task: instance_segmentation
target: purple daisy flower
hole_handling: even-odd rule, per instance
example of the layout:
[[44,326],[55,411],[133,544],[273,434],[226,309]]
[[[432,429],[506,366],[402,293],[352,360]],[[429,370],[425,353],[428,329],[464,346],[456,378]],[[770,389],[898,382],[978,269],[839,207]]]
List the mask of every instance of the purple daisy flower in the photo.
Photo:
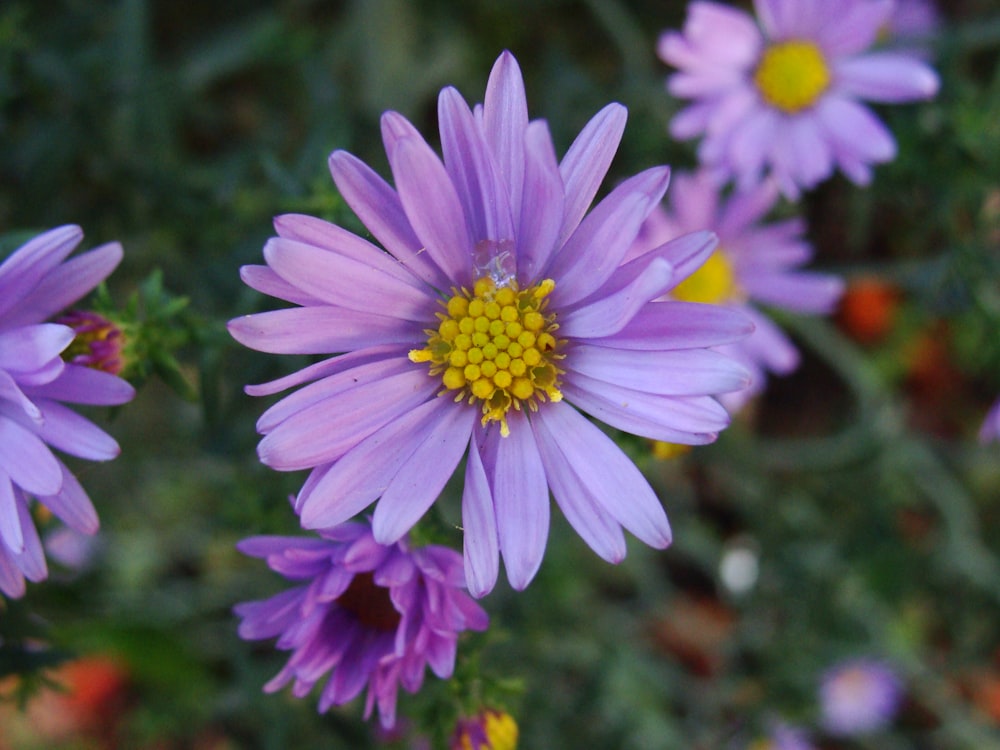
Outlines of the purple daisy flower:
[[74,342],[75,332],[70,326],[43,322],[84,296],[111,273],[122,258],[122,247],[114,242],[65,261],[84,236],[77,226],[64,226],[44,233],[19,248],[0,265],[0,592],[17,598],[25,592],[25,578],[37,582],[48,576],[45,555],[29,509],[34,498],[71,528],[86,535],[96,533],[100,521],[83,487],[51,449],[89,460],[110,460],[119,454],[119,445],[108,435],[65,404],[118,405],[131,400],[135,390],[127,383],[109,372],[64,361],[62,355]]
[[979,432],[979,440],[984,443],[994,440],[1000,440],[1000,399],[998,399],[988,411],[983,423]]
[[405,539],[387,547],[375,541],[368,523],[352,522],[319,532],[321,538],[262,536],[246,539],[237,546],[244,554],[265,559],[271,569],[300,584],[268,599],[236,605],[235,611],[242,619],[238,634],[249,641],[277,637],[277,648],[293,652],[285,666],[263,689],[273,693],[291,681],[293,694],[301,699],[329,672],[330,676],[319,696],[319,712],[354,699],[367,686],[365,719],[377,704],[381,723],[386,728],[395,725],[397,696],[400,685],[413,694],[421,687],[427,665],[441,679],[452,676],[459,633],[468,630],[486,630],[489,617],[465,591],[461,556],[449,548],[432,545],[411,549]]
[[805,221],[795,218],[768,224],[760,223],[780,197],[771,180],[744,192],[722,197],[718,184],[704,171],[693,174],[673,174],[668,209],[659,208],[648,217],[631,252],[639,253],[699,229],[709,229],[719,237],[719,245],[711,257],[693,274],[671,291],[670,296],[681,300],[729,306],[751,319],[756,327],[753,334],[737,342],[717,348],[741,362],[753,375],[749,388],[719,397],[731,413],[741,408],[749,398],[763,390],[768,372],[784,376],[798,367],[799,355],[789,338],[755,305],[762,304],[795,312],[825,314],[832,311],[844,288],[841,280],[831,275],[799,270],[812,259],[812,248],[803,238]]
[[854,659],[837,665],[826,672],[821,679],[819,695],[822,726],[830,733],[839,736],[850,736],[867,733],[883,728],[893,720],[902,700],[902,686],[896,673],[887,665],[879,661],[864,659]]
[[697,100],[673,119],[669,128],[674,138],[687,139],[705,135],[699,147],[699,160],[720,180],[735,178],[741,190],[759,182],[766,172],[774,175],[783,193],[791,198],[829,177],[838,166],[856,184],[869,183],[872,164],[893,160],[897,145],[887,129],[860,100],[891,103],[930,98],[938,90],[938,77],[928,65],[900,51],[868,52],[893,12],[893,0],[754,0],[759,24],[746,12],[713,2],[691,2],[683,33],[667,32],[660,37],[657,54],[680,71],[668,80],[668,90],[675,96]]
[[650,486],[616,443],[568,402],[614,427],[654,439],[687,444],[710,443],[729,421],[712,395],[745,387],[749,375],[740,365],[708,348],[738,340],[752,328],[741,315],[712,306],[655,301],[709,257],[716,241],[708,231],[689,235],[626,262],[624,256],[667,188],[668,168],[653,168],[622,183],[585,216],[624,131],[625,109],[611,103],[588,124],[559,164],[545,122],[529,122],[522,78],[514,57],[504,52],[492,69],[484,104],[472,111],[454,88],[443,89],[438,102],[444,164],[409,122],[393,111],[383,115],[382,131],[396,189],[352,155],[338,150],[329,158],[333,177],[343,197],[387,251],[333,225],[305,216],[280,216],[275,223],[279,235],[263,249],[268,265],[244,267],[243,280],[257,290],[301,306],[231,320],[231,335],[251,348],[274,353],[316,354],[346,352],[267,385],[247,388],[259,396],[315,380],[267,410],[258,422],[261,461],[278,470],[313,469],[294,504],[306,529],[336,526],[378,500],[372,528],[378,542],[389,545],[403,536],[433,503],[463,457],[467,455],[462,505],[467,579],[476,597],[493,589],[502,553],[509,580],[517,590],[527,586],[541,563],[549,531],[549,489],[572,526],[605,559],[618,562],[627,552],[622,526],[649,545],[662,548],[672,541],[666,514]]

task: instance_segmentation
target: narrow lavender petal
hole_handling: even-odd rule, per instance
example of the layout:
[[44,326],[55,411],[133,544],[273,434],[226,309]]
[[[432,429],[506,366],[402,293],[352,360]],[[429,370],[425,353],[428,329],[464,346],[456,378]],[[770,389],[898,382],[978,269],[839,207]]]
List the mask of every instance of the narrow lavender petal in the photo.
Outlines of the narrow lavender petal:
[[814,118],[794,118],[789,124],[787,135],[787,147],[780,152],[787,155],[791,163],[789,170],[799,185],[806,186],[813,186],[831,176],[834,169],[834,162],[832,150],[824,137],[823,130]]
[[376,239],[396,258],[415,275],[427,283],[439,289],[447,289],[451,282],[425,250],[410,224],[398,195],[392,187],[368,166],[352,155],[343,151],[334,151],[329,158],[329,167],[335,183],[343,198]]
[[109,243],[73,258],[50,270],[4,319],[4,327],[12,327],[46,319],[75,303],[111,274],[123,258],[122,246],[117,243]]
[[14,490],[10,476],[0,467],[0,543],[14,554],[20,554],[24,548],[24,538],[21,527]]
[[42,367],[58,356],[76,338],[73,329],[67,326],[51,323],[43,323],[35,325],[26,325],[0,332],[0,369],[16,373],[29,373]]
[[690,233],[669,241],[651,250],[647,253],[629,263],[645,258],[660,257],[669,262],[673,270],[672,281],[674,285],[678,284],[700,268],[715,250],[718,244],[718,239],[714,233],[707,231],[699,231]]
[[619,266],[650,210],[661,200],[669,182],[669,167],[654,167],[621,183],[591,211],[551,261],[544,274],[558,280],[552,299],[554,305],[565,306],[584,298],[599,288]]
[[734,342],[744,338],[753,331],[753,323],[746,317],[726,307],[670,300],[655,302],[645,305],[629,322],[623,329],[615,333],[609,340],[597,342],[614,348],[644,350],[673,350],[712,347]]
[[844,290],[844,283],[840,278],[830,275],[814,272],[786,270],[780,273],[747,274],[741,281],[756,301],[798,312],[827,314],[833,311]]
[[67,225],[50,230],[34,238],[16,250],[0,266],[0,285],[5,291],[0,303],[0,316],[14,310],[20,303],[46,275],[60,264],[73,250],[83,237],[82,229],[73,225]]
[[331,528],[356,515],[377,499],[408,458],[412,456],[423,439],[425,425],[439,423],[443,412],[454,411],[456,406],[447,399],[430,399],[383,426],[352,448],[314,483],[303,487],[295,504],[305,528]]
[[29,581],[38,582],[47,578],[48,572],[43,546],[37,532],[25,498],[15,490],[16,504],[23,537],[23,550],[13,556],[17,566]]
[[[777,202],[780,196],[775,184],[769,180],[749,190],[734,193],[725,201],[713,226],[720,237],[739,237],[744,231],[764,218]],[[798,229],[793,234],[801,234],[801,219],[792,219],[780,224],[793,224]],[[718,189],[714,184],[711,188],[713,195],[717,195]],[[679,178],[675,176],[675,183]]]
[[57,378],[45,384],[23,388],[26,395],[30,397],[41,397],[70,403],[109,406],[120,405],[131,401],[135,394],[135,390],[127,381],[112,374],[81,365],[66,364]]
[[229,321],[227,327],[233,338],[248,347],[260,351],[278,354],[327,354],[386,344],[410,344],[416,347],[425,336],[420,324],[374,313],[368,313],[331,306],[283,309],[248,315]]
[[38,495],[36,499],[68,526],[77,531],[84,534],[95,534],[99,528],[99,519],[96,511],[90,499],[75,476],[62,463],[58,461],[61,478],[61,486],[56,493],[48,495]]
[[269,267],[261,265],[245,265],[240,268],[240,278],[247,286],[261,293],[271,297],[303,306],[319,306],[324,304],[323,300],[307,293],[282,278]]
[[59,463],[46,445],[37,436],[8,417],[0,416],[0,466],[10,477],[13,482],[27,492],[42,495],[53,494],[59,490],[62,479]]
[[332,357],[310,365],[286,376],[261,384],[245,386],[244,390],[248,395],[257,396],[273,395],[289,388],[328,377],[355,366],[388,359],[401,359],[405,357],[409,348],[393,344],[367,348],[346,354]]
[[528,117],[526,97],[523,80],[517,61],[507,50],[498,57],[491,71],[485,93],[483,111],[483,129],[493,154],[500,178],[509,189],[509,200],[512,217],[522,216],[522,186],[525,168],[525,140]]
[[3,401],[15,406],[31,420],[36,423],[41,420],[41,413],[18,385],[16,381],[5,371],[0,368],[0,410],[4,409]]
[[380,306],[380,310],[390,317],[425,323],[432,318],[437,302],[428,292],[402,280],[394,264],[378,262],[389,258],[372,245],[366,259],[354,258],[292,240],[274,238],[265,245],[263,253],[270,267],[284,279],[298,288],[328,304],[365,313],[371,309],[373,299],[391,300],[393,304]]
[[390,481],[376,507],[372,522],[372,533],[380,544],[393,544],[409,531],[439,495],[467,449],[474,419],[471,410],[453,404],[452,408],[437,411],[438,423],[424,425],[424,439],[410,458],[405,461],[398,472]]
[[[106,461],[114,458],[121,452],[118,444],[112,437],[85,418],[63,405],[55,401],[39,399],[37,403],[44,416],[44,423],[34,427],[35,433],[47,443],[57,449],[80,458],[97,461]],[[31,423],[25,418],[26,425]]]
[[67,365],[60,356],[54,356],[37,369],[21,372],[15,372],[18,384],[26,394],[31,388],[45,385],[54,381],[61,376]]
[[[773,373],[781,375],[787,374],[797,369],[800,359],[799,354],[793,343],[783,331],[766,316],[749,306],[745,306],[741,310],[754,322],[755,328],[753,335],[735,345],[735,350],[744,354],[749,360],[750,365],[764,368]],[[753,382],[750,387],[757,386]]]
[[666,514],[657,496],[635,465],[610,438],[569,404],[560,402],[536,413],[533,417],[543,423],[553,439],[560,439],[558,445],[581,485],[587,487],[595,500],[619,523],[643,542],[656,548],[666,548],[673,538]]
[[411,371],[415,368],[403,352],[398,352],[393,356],[362,356],[368,352],[362,351],[340,356],[342,366],[335,372],[290,394],[266,410],[258,420],[256,427],[261,434],[269,432],[286,419],[347,390],[383,379],[389,376]]
[[411,371],[395,375],[374,382],[360,385],[293,415],[277,426],[259,442],[258,454],[262,463],[282,472],[309,468],[337,460],[348,450],[385,424],[400,417],[431,397],[438,385],[421,370],[415,368]]
[[296,214],[287,214],[274,218],[274,227],[282,239],[298,242],[345,256],[357,262],[365,263],[411,287],[423,290],[426,286],[409,268],[384,250],[351,232],[336,225],[311,216]]
[[868,2],[853,2],[840,9],[837,22],[820,29],[817,37],[825,54],[830,57],[839,58],[858,54],[867,50],[877,42],[880,34],[887,28],[894,11],[892,0],[868,0]]
[[587,344],[578,344],[573,347],[563,364],[566,369],[602,381],[653,394],[676,396],[716,394],[741,389],[748,384],[748,375],[742,367],[725,356],[711,350],[643,351],[612,348]]
[[563,382],[562,389],[568,402],[615,428],[651,439],[681,444],[698,445],[713,442],[717,437],[717,433],[729,424],[729,414],[715,400],[707,396],[674,397],[651,394],[596,380],[577,374],[573,374]]
[[486,240],[514,239],[514,226],[507,188],[500,179],[483,136],[466,103],[455,88],[447,87],[441,91],[438,102],[439,123],[445,167],[464,210],[473,244]]
[[592,202],[605,176],[622,138],[627,118],[627,109],[619,103],[611,103],[598,112],[586,125],[571,145],[560,164],[560,169],[565,187],[566,204],[564,218],[557,245],[561,245],[577,228]]
[[839,91],[846,95],[883,103],[897,103],[930,98],[937,93],[940,83],[937,75],[932,68],[925,63],[905,54],[889,52],[877,52],[838,61],[835,67]]
[[497,452],[497,470],[493,480],[493,494],[496,513],[499,544],[509,581],[515,590],[523,590],[536,574],[543,557],[549,529],[549,510],[548,487],[540,457],[531,428],[523,412],[511,410],[507,415],[511,434],[500,441]]
[[23,596],[26,590],[25,580],[13,556],[4,546],[0,544],[0,592],[12,599],[17,599]]
[[235,544],[236,549],[244,555],[265,559],[274,555],[284,555],[291,547],[313,550],[329,550],[329,544],[321,538],[271,535],[259,535],[253,537],[249,537],[241,540]]
[[816,106],[815,111],[838,153],[838,159],[843,167],[845,154],[854,159],[860,158],[864,161],[883,162],[889,161],[895,157],[896,151],[895,141],[886,127],[865,107],[852,100],[843,97],[831,95],[823,98]]
[[466,217],[452,181],[438,157],[422,138],[408,137],[399,141],[389,157],[400,198],[409,221],[428,253],[454,284],[471,286],[471,265],[469,261],[474,243],[470,234]]
[[496,514],[491,491],[474,430],[466,466],[465,479],[462,500],[462,524],[464,528],[463,546],[465,577],[469,592],[478,599],[492,591],[497,579],[499,568],[499,543]]
[[562,226],[565,197],[563,183],[551,138],[546,122],[536,121],[528,125],[524,137],[524,166],[523,183],[525,200],[521,203],[517,255],[519,277],[529,283],[537,281],[556,247],[556,241]]
[[567,458],[562,448],[563,439],[549,430],[544,419],[537,416],[531,420],[546,477],[556,501],[568,521],[590,548],[608,562],[617,563],[624,559],[627,550],[624,535],[618,522],[603,507],[592,494],[588,485],[580,481],[574,466]]
[[655,257],[652,261],[624,265],[595,296],[594,302],[585,302],[575,309],[560,315],[560,335],[575,339],[610,336],[622,330],[643,307],[670,288],[673,272],[669,262]]

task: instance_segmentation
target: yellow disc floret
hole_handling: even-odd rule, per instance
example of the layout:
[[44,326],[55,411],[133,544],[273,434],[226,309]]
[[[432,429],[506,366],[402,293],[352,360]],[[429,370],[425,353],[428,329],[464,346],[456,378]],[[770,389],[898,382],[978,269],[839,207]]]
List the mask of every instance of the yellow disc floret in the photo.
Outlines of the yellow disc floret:
[[831,80],[830,70],[822,52],[816,44],[810,41],[791,40],[773,44],[766,49],[756,69],[753,79],[761,95],[769,104],[789,114],[794,114],[813,106],[830,84]]
[[676,286],[671,292],[671,296],[681,301],[715,304],[722,304],[730,302],[740,296],[733,267],[723,250],[717,249],[705,262],[702,266]]
[[521,291],[514,280],[508,286],[498,287],[491,277],[483,277],[475,282],[473,291],[453,289],[453,296],[443,303],[445,311],[437,314],[439,321],[437,329],[427,329],[428,340],[425,348],[410,350],[409,359],[415,363],[430,362],[430,374],[441,378],[445,392],[455,392],[455,401],[482,402],[483,424],[492,421],[500,422],[502,436],[510,434],[505,415],[511,408],[537,410],[539,402],[562,400],[558,378],[563,372],[556,363],[565,356],[557,353],[561,343],[554,334],[558,327],[554,314],[547,312],[548,297],[554,288],[554,282],[548,279]]

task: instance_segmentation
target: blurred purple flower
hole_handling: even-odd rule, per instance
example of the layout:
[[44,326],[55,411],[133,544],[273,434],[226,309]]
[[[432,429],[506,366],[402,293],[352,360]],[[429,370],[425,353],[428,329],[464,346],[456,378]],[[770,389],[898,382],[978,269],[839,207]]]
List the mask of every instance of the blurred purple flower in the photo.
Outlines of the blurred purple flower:
[[1000,399],[998,399],[989,410],[979,432],[979,440],[984,443],[994,440],[1000,440]]
[[892,103],[931,98],[938,90],[938,77],[928,65],[900,51],[868,51],[891,18],[893,0],[755,0],[757,21],[744,11],[712,2],[692,2],[683,32],[664,32],[658,43],[658,56],[681,71],[669,77],[668,89],[672,95],[697,101],[674,117],[669,131],[680,140],[704,135],[698,158],[720,180],[735,178],[741,190],[753,186],[768,172],[776,178],[782,192],[790,198],[828,178],[838,166],[857,185],[870,182],[872,164],[893,160],[897,145],[888,130],[859,100]]
[[889,43],[906,43],[916,41],[925,41],[937,32],[941,24],[940,14],[933,0],[896,0],[885,30]]
[[84,236],[78,226],[65,226],[48,231],[20,247],[0,265],[0,592],[17,598],[25,592],[25,578],[37,583],[48,575],[43,547],[31,516],[32,497],[75,531],[93,535],[100,524],[92,503],[72,473],[52,452],[52,448],[88,460],[110,460],[119,454],[119,445],[108,435],[64,404],[118,405],[130,401],[135,391],[126,381],[104,371],[66,362],[61,356],[74,341],[75,331],[66,325],[43,322],[89,292],[112,272],[123,256],[120,244],[110,243],[65,261]]
[[278,638],[277,649],[293,652],[285,666],[263,689],[273,693],[291,681],[293,694],[301,699],[329,672],[330,676],[319,696],[319,712],[352,700],[367,686],[365,718],[378,706],[381,725],[388,728],[395,724],[397,695],[400,685],[412,694],[422,686],[426,665],[441,679],[452,676],[458,637],[465,630],[486,630],[489,617],[465,591],[461,555],[447,548],[433,545],[412,549],[405,539],[387,547],[376,542],[367,523],[353,522],[320,532],[320,538],[262,536],[245,539],[237,546],[244,554],[265,559],[272,570],[301,584],[267,599],[236,605],[235,612],[242,619],[238,634],[247,640]]
[[329,160],[337,188],[387,252],[338,227],[304,215],[276,219],[277,234],[263,249],[268,266],[248,266],[241,271],[247,285],[300,306],[231,320],[230,333],[247,346],[272,353],[313,354],[344,352],[272,383],[246,389],[261,396],[315,380],[267,410],[258,422],[260,459],[276,470],[313,469],[294,503],[305,528],[327,528],[353,517],[381,497],[373,514],[373,535],[383,545],[395,542],[426,512],[466,454],[463,514],[466,574],[474,596],[492,590],[502,554],[513,587],[527,587],[541,563],[549,530],[549,488],[572,526],[602,558],[617,563],[627,552],[622,526],[653,547],[666,547],[672,539],[667,517],[651,487],[617,444],[568,402],[618,429],[674,443],[707,444],[729,423],[727,414],[711,395],[743,388],[749,380],[745,369],[709,348],[738,340],[752,329],[745,317],[717,307],[654,301],[694,271],[711,253],[716,240],[708,231],[690,235],[623,262],[643,222],[667,188],[668,169],[655,167],[621,183],[585,217],[625,129],[625,108],[611,103],[590,121],[559,164],[546,123],[529,122],[521,73],[513,56],[504,52],[493,67],[483,104],[471,109],[453,87],[442,90],[438,104],[444,163],[409,122],[393,111],[382,116],[382,132],[396,189],[358,159],[339,150]]
[[659,208],[646,219],[632,252],[654,247],[693,231],[706,228],[719,236],[719,245],[708,261],[669,294],[672,298],[686,301],[723,305],[736,309],[754,322],[755,331],[743,340],[716,348],[741,362],[752,374],[750,387],[719,397],[732,414],[763,389],[768,371],[782,376],[797,368],[800,356],[789,338],[755,305],[762,304],[795,312],[825,314],[831,312],[843,290],[842,280],[830,275],[798,270],[812,258],[812,248],[802,237],[806,224],[797,218],[766,224],[760,222],[780,197],[772,181],[765,182],[747,191],[726,197],[705,171],[694,174],[674,174],[667,210]]
[[896,673],[887,665],[879,661],[864,659],[855,659],[838,664],[824,674],[820,682],[819,695],[822,726],[833,735],[850,736],[871,732],[887,726],[894,718],[902,700],[902,686]]
[[780,721],[775,721],[769,729],[766,739],[750,744],[750,750],[815,750],[815,746],[810,742],[807,735],[803,730]]
[[449,743],[449,750],[515,750],[518,742],[519,730],[515,719],[507,712],[491,708],[485,708],[473,717],[464,718],[459,720]]

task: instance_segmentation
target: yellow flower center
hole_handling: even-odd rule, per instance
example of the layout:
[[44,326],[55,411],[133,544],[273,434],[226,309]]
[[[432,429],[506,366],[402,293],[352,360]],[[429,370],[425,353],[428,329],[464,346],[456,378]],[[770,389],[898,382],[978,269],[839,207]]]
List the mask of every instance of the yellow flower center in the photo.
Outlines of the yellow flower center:
[[793,40],[774,44],[766,49],[754,74],[754,81],[763,98],[773,106],[787,113],[792,114],[813,106],[830,84],[831,75],[823,54],[814,42]]
[[557,353],[560,342],[553,336],[556,329],[555,315],[546,312],[548,297],[556,285],[548,279],[521,291],[514,280],[507,286],[498,287],[489,276],[476,280],[473,291],[452,289],[453,295],[444,305],[446,312],[437,314],[439,321],[438,329],[427,329],[428,339],[426,348],[410,350],[409,359],[414,362],[430,362],[430,375],[440,375],[445,391],[456,392],[455,401],[482,402],[483,422],[500,421],[502,436],[510,435],[505,415],[512,408],[537,410],[539,401],[560,401],[562,396],[557,383],[562,371],[555,363],[564,356]]
[[733,266],[722,249],[717,249],[705,262],[701,267],[675,287],[670,294],[675,298],[682,301],[717,304],[729,302],[739,295],[738,287]]

